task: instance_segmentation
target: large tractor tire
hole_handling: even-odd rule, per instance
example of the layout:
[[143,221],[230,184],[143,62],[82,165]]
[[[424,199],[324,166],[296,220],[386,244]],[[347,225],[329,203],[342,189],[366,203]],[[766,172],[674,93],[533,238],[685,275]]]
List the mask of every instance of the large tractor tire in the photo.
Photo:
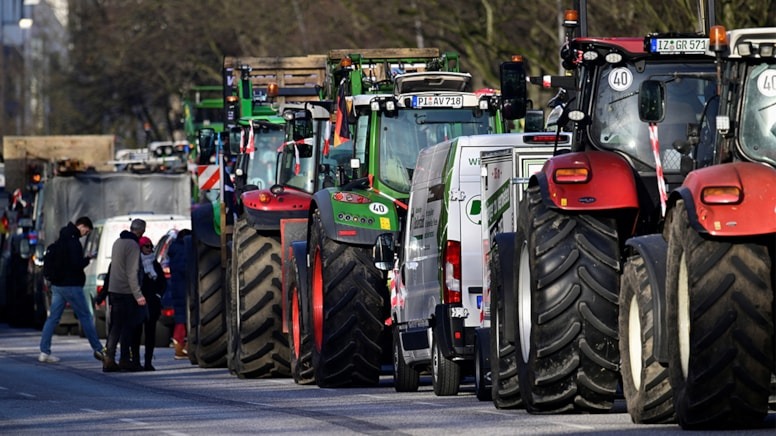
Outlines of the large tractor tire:
[[303,316],[310,313],[310,308],[302,306],[303,302],[300,297],[298,284],[300,279],[298,270],[295,261],[290,264],[287,289],[289,297],[289,307],[291,319],[289,325],[289,343],[291,364],[290,365],[291,374],[296,384],[305,385],[315,383],[315,374],[312,362],[312,338],[310,332],[304,328]]
[[337,242],[326,237],[323,231],[320,214],[316,212],[313,217],[310,240],[312,245],[310,287],[312,310],[311,316],[313,331],[313,361],[316,383],[321,387],[373,386],[378,383],[381,370],[382,349],[381,344],[384,321],[388,316],[386,280],[383,273],[374,266],[370,247],[355,246]]
[[226,300],[225,305],[225,314],[227,330],[227,348],[226,357],[227,367],[231,375],[238,375],[239,365],[238,353],[239,331],[238,299],[236,282],[237,280],[234,264],[234,247],[232,247],[232,252],[227,260],[227,264],[225,274],[225,296]]
[[394,387],[396,392],[416,392],[419,387],[420,374],[418,370],[405,362],[400,342],[400,338],[398,329],[395,325],[392,329],[393,359],[393,373]]
[[620,350],[623,393],[626,401],[628,411],[634,423],[641,424],[672,423],[676,421],[668,370],[654,358],[654,323],[663,321],[654,319],[653,291],[648,277],[644,259],[638,255],[633,255],[624,265],[620,288],[619,313]]
[[528,231],[527,246],[519,250],[521,254],[518,263],[518,338],[522,358],[518,360],[520,389],[526,408],[530,413],[607,412],[612,408],[619,381],[618,314],[619,262],[620,250],[616,220],[600,214],[577,214],[548,208],[543,202],[539,188],[535,186],[529,188],[523,201],[527,201],[526,214],[520,214]]
[[221,254],[219,250],[208,246],[196,240],[197,248],[199,314],[199,323],[197,351],[197,357],[198,365],[202,368],[217,368],[226,367],[227,337],[225,305],[226,307],[224,271],[221,265]]
[[239,317],[239,329],[236,356],[236,374],[242,378],[273,377],[290,377],[290,353],[287,335],[282,330],[282,274],[281,257],[282,251],[279,235],[264,235],[251,228],[245,220],[237,220],[235,227],[233,264],[236,276],[235,282]]
[[505,317],[506,303],[503,275],[500,265],[499,246],[492,248],[489,262],[491,297],[490,303],[491,317],[491,326],[490,343],[491,357],[490,362],[491,366],[492,400],[497,409],[515,409],[523,406],[518,377],[517,356],[517,347],[515,341],[507,341],[505,335],[506,329],[517,329],[516,325],[507,325]]
[[187,258],[187,265],[191,265],[186,271],[186,279],[185,283],[187,295],[186,308],[187,342],[187,348],[189,361],[193,365],[198,365],[198,360],[197,356],[199,339],[199,314],[198,279],[197,252],[197,248],[194,243],[191,235],[184,236],[184,248]]
[[684,203],[676,203],[668,228],[667,291],[669,330],[670,377],[678,421],[684,429],[749,427],[761,425],[767,413],[771,376],[774,366],[774,266],[772,238],[764,237],[742,238],[717,238],[697,233],[690,223]]

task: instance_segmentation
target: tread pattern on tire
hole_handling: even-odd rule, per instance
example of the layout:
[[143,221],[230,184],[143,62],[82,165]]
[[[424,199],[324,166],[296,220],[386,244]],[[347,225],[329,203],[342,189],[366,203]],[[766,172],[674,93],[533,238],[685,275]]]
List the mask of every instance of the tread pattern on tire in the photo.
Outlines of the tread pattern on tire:
[[394,387],[397,392],[416,392],[419,387],[419,381],[420,375],[418,370],[405,362],[401,349],[398,328],[394,326],[392,329],[393,347],[393,373]]
[[517,358],[517,347],[515,342],[507,342],[504,337],[506,328],[516,329],[517,326],[505,326],[505,301],[501,268],[500,266],[499,247],[495,245],[491,251],[490,263],[491,311],[492,320],[491,325],[491,358],[492,400],[497,409],[515,409],[523,406],[518,377]]
[[527,213],[522,219],[527,219],[529,258],[531,274],[531,341],[528,362],[519,359],[520,390],[527,410],[532,413],[557,413],[577,411],[598,413],[608,411],[612,408],[619,379],[619,355],[617,325],[620,251],[616,220],[603,214],[583,214],[550,209],[543,203],[538,185],[528,188],[524,201],[528,201]]
[[265,235],[257,232],[249,226],[245,220],[238,220],[235,226],[234,237],[234,263],[240,319],[236,358],[237,358],[237,376],[245,378],[268,377],[290,377],[290,353],[287,335],[282,330],[282,319],[281,246],[279,236]]
[[[622,377],[623,391],[632,421],[639,424],[676,423],[671,387],[667,368],[654,358],[654,321],[663,322],[654,318],[653,292],[649,281],[644,259],[637,255],[628,259],[624,267],[621,279],[619,313],[620,351],[622,363]],[[630,344],[630,308],[635,297],[638,307],[641,339],[639,344]],[[641,362],[633,362],[641,367],[639,377],[639,387],[634,383],[630,349],[631,345],[641,349]]]
[[[668,232],[667,287],[669,327],[669,353],[672,357],[669,367],[678,421],[684,429],[748,427],[760,425],[768,410],[769,389],[774,365],[774,296],[773,245],[773,238],[717,238],[699,234],[691,227],[684,204],[681,200],[675,207]],[[686,379],[681,367],[678,324],[678,293],[683,286],[689,296],[689,360]],[[679,276],[682,258],[686,269],[685,281]]]
[[[339,243],[324,237],[320,215],[317,211],[313,216],[310,241],[313,245],[311,274],[322,274],[323,288],[323,320],[322,343],[320,349],[314,343],[313,356],[316,383],[321,387],[372,386],[378,384],[381,368],[381,359],[383,352],[381,342],[385,319],[389,313],[387,302],[387,284],[383,273],[374,266],[370,248]],[[317,272],[314,259],[320,251],[322,270]]]
[[432,340],[432,383],[435,396],[450,396],[457,395],[460,387],[461,369],[458,363],[446,358],[438,347],[436,339]]
[[202,368],[217,368],[226,367],[227,337],[225,306],[224,272],[221,266],[221,256],[220,251],[205,245],[197,240],[199,293],[198,297],[199,303],[199,313],[197,355],[197,363]]

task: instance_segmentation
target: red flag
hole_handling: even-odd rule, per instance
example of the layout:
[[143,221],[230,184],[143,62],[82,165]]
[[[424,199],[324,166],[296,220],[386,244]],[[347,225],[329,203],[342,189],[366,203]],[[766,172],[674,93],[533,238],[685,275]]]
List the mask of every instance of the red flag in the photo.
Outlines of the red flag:
[[343,80],[339,87],[337,99],[337,108],[335,132],[334,143],[334,147],[336,147],[350,138],[349,127],[347,121],[348,111],[348,107],[346,99],[345,81]]

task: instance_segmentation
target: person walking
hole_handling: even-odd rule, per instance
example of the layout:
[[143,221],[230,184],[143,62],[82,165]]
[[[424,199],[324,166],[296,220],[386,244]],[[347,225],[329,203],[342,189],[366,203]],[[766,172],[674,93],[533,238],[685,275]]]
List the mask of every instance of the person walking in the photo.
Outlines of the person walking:
[[56,262],[56,273],[52,276],[51,287],[52,299],[48,317],[43,326],[40,343],[40,354],[38,360],[45,363],[52,363],[59,362],[59,358],[51,354],[52,337],[55,329],[61,319],[66,303],[73,309],[93,350],[94,357],[100,361],[104,360],[105,350],[100,340],[96,330],[92,314],[89,308],[83,289],[85,282],[84,268],[88,265],[92,258],[84,255],[84,251],[80,239],[90,233],[93,228],[93,224],[89,217],[83,216],[76,219],[75,223],[70,222],[60,230],[58,243],[61,248],[58,253],[60,257]]
[[[139,321],[140,306],[146,306],[146,300],[141,291],[142,271],[140,264],[140,256],[139,239],[145,233],[146,223],[143,219],[134,219],[130,224],[130,230],[121,232],[120,237],[113,243],[108,294],[108,300],[110,304],[110,325],[103,368],[103,372],[113,372],[121,370],[130,371],[138,371],[143,368],[138,365],[133,365],[130,356],[130,347],[135,329]],[[119,364],[115,362],[116,349],[119,341],[121,345],[121,352]]]
[[174,359],[179,360],[188,359],[188,353],[186,343],[186,330],[187,296],[186,277],[187,259],[184,238],[192,232],[188,229],[182,229],[177,234],[168,251],[170,274],[169,291],[171,296],[174,313],[174,318],[175,324],[173,332],[173,341],[175,349]]
[[167,287],[167,282],[161,264],[156,260],[152,242],[150,238],[143,236],[139,240],[141,255],[141,265],[143,272],[141,288],[148,310],[148,317],[136,328],[131,351],[133,366],[138,366],[139,362],[141,339],[145,332],[144,353],[144,361],[143,370],[148,371],[155,371],[152,363],[156,340],[156,324],[161,315],[162,304],[161,299]]

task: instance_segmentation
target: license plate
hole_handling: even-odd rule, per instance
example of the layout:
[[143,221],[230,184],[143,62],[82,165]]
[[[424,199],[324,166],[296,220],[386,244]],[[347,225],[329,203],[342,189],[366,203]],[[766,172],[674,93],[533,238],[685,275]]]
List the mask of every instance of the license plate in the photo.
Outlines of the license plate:
[[653,38],[650,42],[650,51],[654,53],[669,54],[692,53],[705,53],[707,49],[708,39],[706,38]]
[[429,107],[446,107],[459,108],[463,106],[463,96],[457,95],[452,96],[412,96],[412,107],[416,108]]

